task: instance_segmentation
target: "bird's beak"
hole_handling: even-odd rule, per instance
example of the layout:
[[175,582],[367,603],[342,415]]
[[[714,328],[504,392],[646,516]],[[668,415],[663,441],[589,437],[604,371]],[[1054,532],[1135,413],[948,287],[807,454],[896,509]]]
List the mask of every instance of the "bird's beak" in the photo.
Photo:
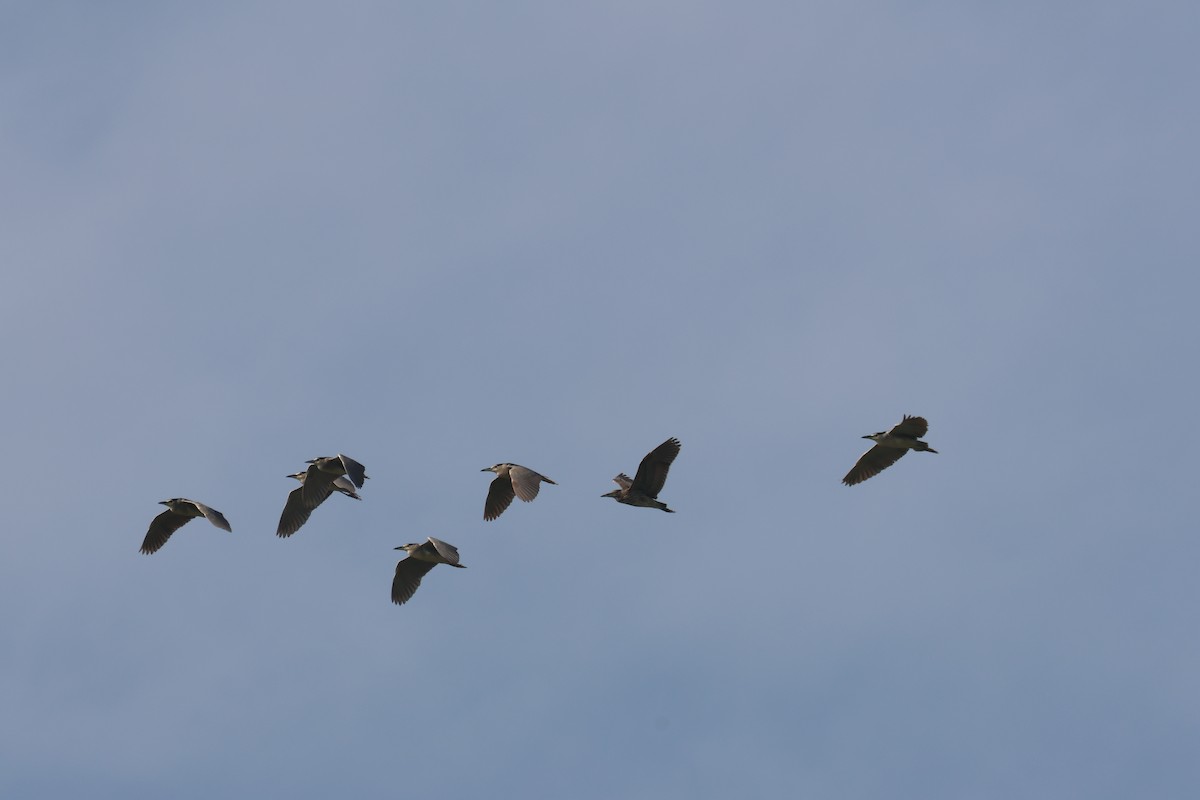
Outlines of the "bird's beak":
[[167,505],[168,505],[168,502],[166,501],[159,501],[158,504]]
[[491,471],[490,468],[484,468],[479,471]]
[[860,438],[871,439],[871,435],[865,435]]

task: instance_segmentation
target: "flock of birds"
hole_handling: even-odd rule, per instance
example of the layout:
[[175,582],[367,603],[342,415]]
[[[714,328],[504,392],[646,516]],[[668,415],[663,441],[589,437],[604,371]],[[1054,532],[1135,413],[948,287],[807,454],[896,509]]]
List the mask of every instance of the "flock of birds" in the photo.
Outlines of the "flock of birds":
[[[308,460],[308,469],[287,476],[298,480],[301,485],[289,493],[276,532],[279,537],[289,537],[304,525],[314,510],[336,492],[361,501],[358,491],[368,478],[362,464],[344,454]],[[862,436],[875,442],[841,480],[847,486],[856,485],[882,472],[910,451],[938,453],[920,438],[927,434],[928,424],[923,417],[906,415],[893,429]],[[657,498],[665,484],[669,470],[681,449],[681,442],[671,437],[644,456],[633,478],[621,472],[613,479],[619,488],[603,495],[626,505],[675,512]],[[403,604],[414,595],[424,577],[439,563],[463,569],[457,547],[431,536],[425,542],[408,544],[395,548],[408,554],[397,564],[391,592],[392,603]],[[542,483],[558,484],[544,475],[515,463],[499,463],[480,471],[495,473],[484,504],[484,521],[496,520],[511,504],[515,496],[528,503],[536,499]],[[181,497],[159,502],[168,508],[152,520],[140,551],[145,554],[156,553],[181,526],[201,516],[225,532],[233,530],[223,514],[202,503]]]

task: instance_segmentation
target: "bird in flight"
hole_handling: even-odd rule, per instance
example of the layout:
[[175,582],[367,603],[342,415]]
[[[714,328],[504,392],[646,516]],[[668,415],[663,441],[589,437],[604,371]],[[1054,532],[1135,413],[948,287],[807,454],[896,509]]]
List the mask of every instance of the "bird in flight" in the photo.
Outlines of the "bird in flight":
[[669,438],[649,453],[643,458],[633,480],[622,472],[613,479],[620,488],[601,496],[611,497],[621,503],[639,507],[656,508],[669,513],[675,513],[666,504],[657,500],[657,496],[664,486],[670,466],[680,452],[681,444],[677,438]]
[[183,498],[173,498],[159,503],[167,506],[167,510],[159,514],[152,520],[140,550],[143,554],[153,554],[163,546],[174,532],[194,518],[204,517],[215,526],[226,531],[231,531],[231,527],[223,514],[199,502]]
[[876,475],[896,462],[910,450],[934,453],[938,452],[919,439],[928,431],[928,424],[924,417],[905,415],[900,423],[888,431],[862,436],[876,443],[859,458],[855,465],[842,480],[845,485],[850,486],[860,483]]
[[459,554],[457,548],[448,543],[429,536],[425,543],[410,543],[393,549],[408,552],[408,557],[398,562],[396,569],[391,591],[392,602],[398,605],[404,604],[415,594],[424,576],[438,564],[445,564],[458,568],[466,568],[459,561]]
[[310,459],[307,471],[287,476],[299,480],[301,485],[289,493],[276,532],[279,537],[289,537],[305,524],[314,510],[333,494],[335,490],[350,497],[362,500],[354,489],[361,488],[367,478],[364,467],[358,462],[340,453],[337,457]]
[[538,496],[541,482],[557,485],[556,482],[537,472],[516,464],[500,463],[480,470],[494,472],[498,476],[492,480],[485,503],[484,516],[485,521],[495,520],[509,507],[515,496],[526,502],[531,502]]
[[362,488],[367,477],[363,465],[351,458],[342,454],[332,457],[320,457],[307,461],[310,465],[304,487],[307,494],[314,498],[320,495],[328,485],[333,483],[336,478],[343,475],[347,476],[356,488]]

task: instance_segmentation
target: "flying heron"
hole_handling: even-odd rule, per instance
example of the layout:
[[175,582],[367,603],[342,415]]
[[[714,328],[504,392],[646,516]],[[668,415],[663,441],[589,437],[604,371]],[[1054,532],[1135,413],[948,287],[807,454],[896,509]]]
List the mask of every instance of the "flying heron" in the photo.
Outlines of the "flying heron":
[[457,548],[448,543],[429,536],[425,543],[410,543],[393,549],[408,552],[408,557],[398,562],[391,590],[391,599],[394,604],[401,605],[408,601],[416,592],[424,576],[438,564],[445,564],[458,568],[466,568],[459,561],[459,554]]
[[643,458],[633,480],[623,473],[618,474],[613,480],[619,485],[620,489],[601,495],[605,497],[612,497],[621,503],[641,507],[656,508],[669,513],[675,513],[666,504],[657,500],[657,496],[664,486],[670,466],[680,452],[681,444],[677,438],[669,438],[649,453]]
[[537,472],[516,464],[500,463],[481,470],[493,472],[498,476],[491,482],[483,513],[485,521],[495,520],[509,507],[515,496],[526,502],[534,501],[539,492],[541,482],[557,485],[556,482]]
[[165,544],[173,533],[192,519],[203,517],[222,530],[231,531],[231,526],[221,513],[199,502],[183,498],[176,498],[159,502],[168,508],[152,520],[140,550],[144,554],[153,554]]
[[367,477],[362,465],[346,456],[340,455],[332,458],[320,458],[307,461],[310,465],[306,471],[288,475],[300,481],[301,486],[290,492],[277,527],[277,537],[287,537],[295,533],[306,523],[312,512],[336,491],[359,500],[355,487],[361,487]]
[[286,476],[299,480],[302,485],[290,492],[277,529],[277,536],[286,537],[294,533],[305,524],[314,509],[330,496],[334,490],[354,499],[361,500],[361,496],[355,491],[354,486],[345,476],[338,476],[330,483],[326,483],[322,493],[313,498],[306,497],[303,485],[307,481],[308,472],[299,472]]
[[873,440],[876,444],[863,454],[842,480],[845,485],[850,486],[860,483],[876,475],[896,462],[910,450],[934,453],[938,452],[919,439],[928,431],[928,423],[923,417],[904,415],[903,420],[889,431],[866,435],[861,438]]
[[362,488],[367,477],[363,465],[351,458],[342,454],[332,457],[320,457],[307,461],[310,466],[303,487],[307,500],[318,505],[329,495],[324,492],[340,476],[347,476],[355,487]]

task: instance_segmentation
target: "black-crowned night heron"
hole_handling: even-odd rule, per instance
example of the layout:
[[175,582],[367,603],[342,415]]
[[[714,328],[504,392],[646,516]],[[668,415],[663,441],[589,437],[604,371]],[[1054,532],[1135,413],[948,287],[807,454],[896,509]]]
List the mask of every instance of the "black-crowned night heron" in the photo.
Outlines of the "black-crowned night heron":
[[658,494],[664,486],[670,466],[680,452],[681,444],[677,438],[670,438],[646,455],[641,462],[634,478],[631,479],[623,473],[618,474],[613,480],[619,485],[620,489],[601,495],[605,497],[612,497],[621,503],[639,507],[656,508],[669,513],[675,513],[666,504],[657,500]]
[[145,554],[155,553],[165,544],[173,533],[192,519],[203,517],[222,530],[231,531],[231,526],[221,513],[199,502],[183,498],[176,498],[159,502],[168,508],[152,520],[140,550]]
[[515,496],[528,503],[535,499],[539,492],[541,482],[557,485],[555,481],[530,469],[512,463],[501,463],[480,470],[494,472],[497,476],[491,483],[485,504],[484,517],[485,521],[496,520],[509,506]]
[[300,480],[301,486],[290,492],[277,527],[277,537],[288,537],[300,529],[307,521],[314,510],[333,494],[335,490],[353,498],[361,500],[354,487],[361,487],[367,476],[362,465],[346,456],[340,455],[332,458],[320,458],[307,461],[310,465],[305,472],[292,474],[288,476]]
[[928,424],[924,417],[905,415],[900,423],[888,431],[862,436],[877,443],[863,454],[842,480],[845,485],[850,486],[860,483],[876,475],[896,462],[910,450],[934,453],[938,452],[919,439],[927,433]]
[[408,601],[418,589],[423,577],[438,564],[445,564],[458,568],[466,568],[459,561],[459,554],[457,548],[448,543],[429,536],[425,543],[410,543],[393,549],[408,552],[408,557],[398,562],[391,590],[391,599],[394,604],[401,605]]
[[314,501],[340,476],[347,476],[356,488],[362,488],[367,477],[363,465],[351,458],[342,454],[332,457],[320,457],[307,461],[310,466],[303,487],[309,501]]

